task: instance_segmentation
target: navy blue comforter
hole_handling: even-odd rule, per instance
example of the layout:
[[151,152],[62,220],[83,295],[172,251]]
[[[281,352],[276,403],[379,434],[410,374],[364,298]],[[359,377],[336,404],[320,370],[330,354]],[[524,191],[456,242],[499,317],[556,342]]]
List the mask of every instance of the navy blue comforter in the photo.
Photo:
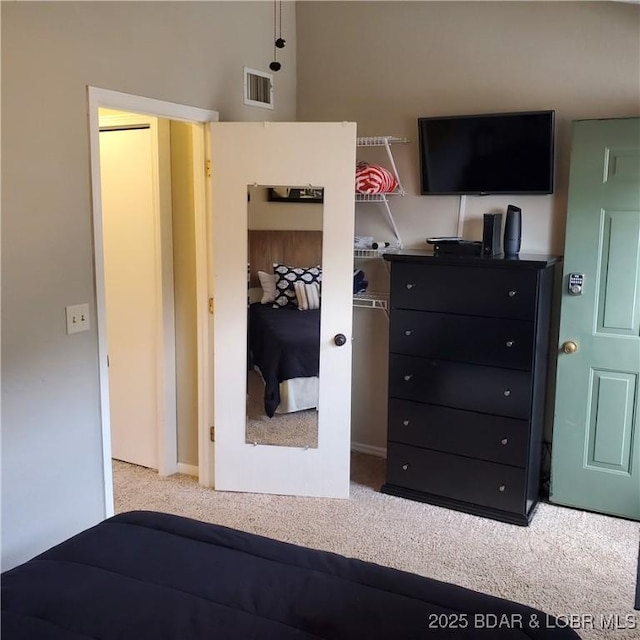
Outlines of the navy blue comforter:
[[[2,640],[77,640],[86,638],[152,640],[321,640],[404,640],[424,638],[569,639],[578,637],[572,630],[555,625],[552,617],[521,605],[434,580],[321,551],[313,550],[218,526],[171,515],[152,512],[130,512],[109,519],[2,575]],[[487,622],[503,620],[502,628],[485,629]]]
[[280,402],[279,383],[293,378],[319,376],[320,320],[320,309],[301,311],[295,308],[274,308],[270,305],[256,303],[249,306],[249,345],[252,364],[258,366],[265,382],[265,390],[264,401],[266,414],[272,418]]

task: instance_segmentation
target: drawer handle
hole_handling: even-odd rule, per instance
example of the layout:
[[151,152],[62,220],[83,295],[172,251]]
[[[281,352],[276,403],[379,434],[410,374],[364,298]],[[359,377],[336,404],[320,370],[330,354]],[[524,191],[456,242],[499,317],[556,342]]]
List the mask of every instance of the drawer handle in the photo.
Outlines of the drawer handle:
[[508,439],[507,438],[503,438],[501,441],[502,446],[503,445],[506,445],[508,443]]
[[404,333],[407,337],[408,336],[412,335],[413,331],[414,330],[409,329],[407,331],[406,329]]
[[517,291],[515,290],[511,290],[508,292],[508,296],[512,298],[516,296],[517,295]]
[[499,486],[498,489],[500,492],[504,492],[506,488],[506,485],[503,484]]
[[409,467],[409,464],[403,464],[402,466],[402,470],[405,471],[407,471]]
[[403,376],[403,379],[406,381],[410,381],[413,376],[413,374],[407,374]]
[[410,424],[410,420],[403,420],[402,424],[404,425],[402,426],[408,426]]
[[407,289],[410,290],[415,287],[415,284],[413,283],[407,283],[406,286]]
[[511,390],[509,389],[507,389],[503,391],[503,395],[506,397],[509,397],[511,394]]
[[515,342],[513,340],[509,340],[505,343],[506,345],[506,347],[510,348],[514,346]]

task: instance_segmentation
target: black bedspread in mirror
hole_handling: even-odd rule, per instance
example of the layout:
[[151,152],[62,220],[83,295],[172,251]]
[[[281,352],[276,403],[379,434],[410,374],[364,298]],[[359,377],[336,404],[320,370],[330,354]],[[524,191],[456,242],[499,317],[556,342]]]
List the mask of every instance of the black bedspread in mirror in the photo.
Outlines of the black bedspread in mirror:
[[320,309],[301,311],[296,308],[274,308],[269,304],[253,303],[249,309],[249,336],[250,364],[259,368],[265,383],[265,412],[269,417],[273,416],[280,403],[279,383],[293,378],[319,376],[320,316]]

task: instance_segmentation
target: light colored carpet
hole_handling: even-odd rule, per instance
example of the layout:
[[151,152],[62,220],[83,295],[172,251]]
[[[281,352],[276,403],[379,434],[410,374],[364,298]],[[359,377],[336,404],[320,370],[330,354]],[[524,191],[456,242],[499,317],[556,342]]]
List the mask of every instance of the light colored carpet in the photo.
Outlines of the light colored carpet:
[[248,375],[247,417],[246,436],[245,442],[249,444],[257,443],[267,445],[288,446],[306,448],[317,448],[318,436],[318,412],[314,409],[306,410],[285,414],[276,413],[271,419],[266,415],[264,407],[264,384],[259,374],[252,370]]
[[[309,498],[213,491],[199,486],[193,478],[183,475],[161,478],[150,470],[114,461],[114,488],[116,513],[141,509],[173,513],[234,528],[309,547],[322,549],[441,580],[526,604],[557,616],[577,616],[572,625],[583,639],[634,640],[640,639],[640,612],[632,610],[639,539],[639,523],[542,503],[529,527],[519,527],[379,493],[384,477],[385,460],[356,453],[352,454],[351,495],[349,500]],[[611,631],[602,616],[620,627]]]

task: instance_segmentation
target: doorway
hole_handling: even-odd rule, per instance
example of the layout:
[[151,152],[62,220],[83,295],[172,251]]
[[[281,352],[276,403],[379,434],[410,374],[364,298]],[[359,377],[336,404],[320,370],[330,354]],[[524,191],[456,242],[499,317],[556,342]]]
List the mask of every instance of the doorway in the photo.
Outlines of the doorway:
[[[105,518],[114,513],[113,495],[111,413],[109,386],[109,363],[107,325],[108,309],[105,264],[105,234],[100,163],[100,109],[109,109],[119,112],[125,112],[131,117],[166,118],[168,125],[186,126],[191,146],[188,162],[195,172],[191,188],[196,239],[190,249],[196,259],[194,293],[196,299],[197,353],[202,354],[197,363],[196,406],[190,409],[196,415],[197,431],[195,439],[197,464],[180,463],[176,433],[175,337],[174,328],[170,320],[173,316],[173,288],[166,285],[173,282],[173,271],[169,260],[161,260],[157,273],[161,297],[158,334],[161,347],[156,350],[158,379],[157,430],[158,471],[164,476],[179,471],[198,474],[200,483],[208,486],[212,485],[211,453],[208,446],[208,430],[205,425],[209,422],[208,394],[204,391],[209,381],[207,370],[208,345],[207,276],[206,189],[204,171],[205,128],[203,123],[218,120],[215,112],[97,88],[89,87],[89,104],[97,311],[97,317],[103,446],[103,462],[105,497]],[[160,216],[157,238],[161,255],[172,255],[174,234],[171,216]],[[159,192],[163,188],[159,180]]]
[[[172,241],[161,237],[163,215],[171,216],[170,199],[166,197],[171,181],[166,168],[166,134],[160,142],[160,127],[166,133],[169,122],[151,117],[121,112],[100,110],[100,166],[107,330],[109,358],[109,393],[112,455],[114,459],[153,469],[165,476],[173,471],[173,467],[159,469],[161,434],[156,426],[165,420],[174,422],[176,398],[175,370],[170,357],[174,349],[173,330],[173,280],[164,283],[162,274],[171,271],[172,254],[162,249]],[[171,438],[164,446],[171,447],[175,439]],[[175,430],[177,424],[170,424],[168,430]]]

